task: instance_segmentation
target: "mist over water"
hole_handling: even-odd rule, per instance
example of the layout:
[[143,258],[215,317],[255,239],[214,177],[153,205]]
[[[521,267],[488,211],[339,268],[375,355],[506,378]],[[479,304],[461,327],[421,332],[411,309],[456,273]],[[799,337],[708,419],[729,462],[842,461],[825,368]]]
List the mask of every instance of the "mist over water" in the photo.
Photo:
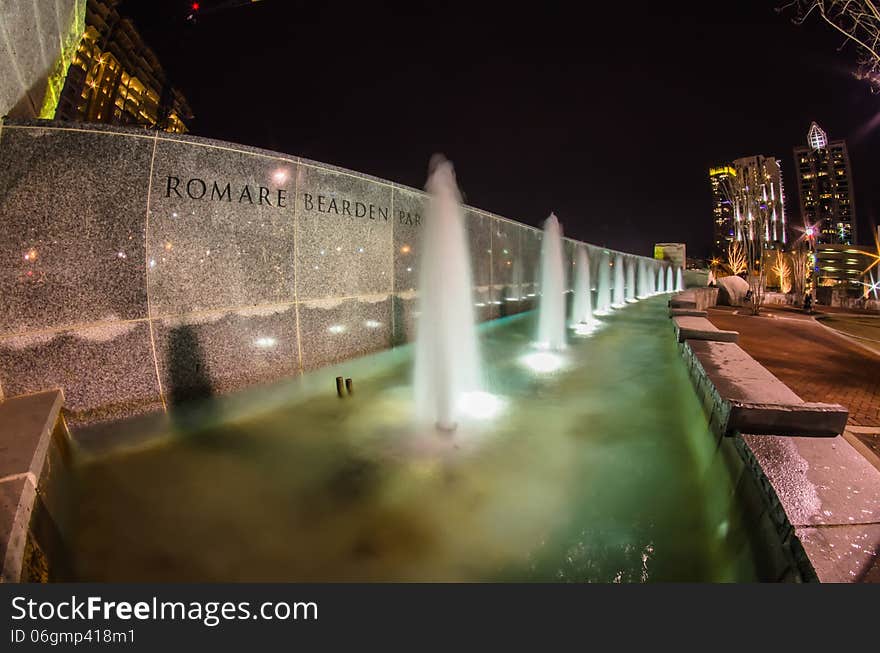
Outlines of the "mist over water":
[[422,235],[419,290],[419,313],[414,368],[414,387],[416,414],[419,419],[443,429],[454,429],[460,416],[462,399],[468,393],[482,391],[481,372],[472,295],[472,277],[460,195],[452,164],[444,158],[435,156],[431,163],[426,189],[430,196]]

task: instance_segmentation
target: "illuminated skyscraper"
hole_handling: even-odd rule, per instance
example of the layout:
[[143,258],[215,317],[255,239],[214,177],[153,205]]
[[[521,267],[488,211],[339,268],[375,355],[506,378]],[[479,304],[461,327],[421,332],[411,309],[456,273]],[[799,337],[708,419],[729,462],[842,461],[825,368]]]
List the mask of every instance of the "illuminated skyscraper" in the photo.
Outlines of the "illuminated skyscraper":
[[732,177],[736,177],[736,171],[731,165],[725,165],[710,168],[709,177],[712,190],[713,219],[714,227],[713,253],[720,256],[725,253],[730,242],[735,239],[733,205],[726,192]]
[[[786,244],[788,239],[784,205],[784,197],[780,164],[775,158],[757,155],[736,159],[730,164],[710,168],[709,173],[713,202],[714,242],[714,254],[723,256],[730,242],[750,238],[762,238],[768,248]],[[762,213],[763,234],[755,234],[753,225],[758,212]]]
[[750,233],[750,237],[759,238],[758,234],[751,233],[749,222],[758,216],[753,213],[765,212],[763,239],[767,246],[772,248],[778,245],[784,245],[788,242],[782,179],[780,162],[776,158],[756,155],[733,160],[733,165],[737,174],[739,197],[739,211],[735,205],[734,221],[740,221],[742,238]]
[[856,241],[856,220],[850,163],[845,140],[829,140],[826,133],[814,121],[809,128],[807,139],[808,145],[794,147],[794,157],[798,182],[798,190],[801,214],[805,223],[818,226],[820,243],[853,245]]

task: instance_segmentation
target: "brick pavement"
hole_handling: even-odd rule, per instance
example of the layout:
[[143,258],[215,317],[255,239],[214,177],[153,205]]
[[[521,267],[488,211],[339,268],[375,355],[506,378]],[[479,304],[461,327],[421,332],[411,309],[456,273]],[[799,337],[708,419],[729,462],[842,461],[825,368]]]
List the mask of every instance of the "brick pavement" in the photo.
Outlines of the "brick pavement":
[[734,309],[718,307],[709,311],[709,320],[720,329],[735,330],[740,333],[739,345],[786,384],[804,400],[838,403],[848,408],[850,425],[880,427],[880,355],[874,354],[818,324],[806,315],[770,309],[767,317],[734,314]]

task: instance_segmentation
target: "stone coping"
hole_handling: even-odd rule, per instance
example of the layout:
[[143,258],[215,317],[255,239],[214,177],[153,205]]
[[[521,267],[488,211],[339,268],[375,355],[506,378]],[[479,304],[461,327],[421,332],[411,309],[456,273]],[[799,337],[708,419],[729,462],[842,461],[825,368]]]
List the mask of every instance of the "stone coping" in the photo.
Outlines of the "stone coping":
[[0,550],[3,556],[2,582],[18,582],[21,578],[31,518],[36,502],[42,474],[48,454],[53,431],[58,420],[63,402],[62,390],[53,390],[12,398],[0,403],[0,509]]
[[691,373],[708,414],[712,416],[713,426],[721,435],[732,436],[739,432],[766,435],[779,435],[829,437],[840,435],[845,429],[848,411],[838,404],[806,403],[765,368],[734,343],[702,340],[686,340],[683,344],[683,353],[689,361]]
[[669,313],[670,317],[681,316],[708,317],[708,312],[704,310],[700,310],[689,308],[670,308]]
[[842,437],[827,439],[784,437],[775,438],[746,434],[741,439],[744,447],[760,466],[794,534],[800,540],[820,582],[858,582],[870,574],[880,576],[877,553],[880,548],[880,473]]
[[735,343],[738,339],[738,332],[734,331],[721,330],[716,327],[705,317],[694,315],[674,315],[672,319],[679,343],[689,339],[718,341]]

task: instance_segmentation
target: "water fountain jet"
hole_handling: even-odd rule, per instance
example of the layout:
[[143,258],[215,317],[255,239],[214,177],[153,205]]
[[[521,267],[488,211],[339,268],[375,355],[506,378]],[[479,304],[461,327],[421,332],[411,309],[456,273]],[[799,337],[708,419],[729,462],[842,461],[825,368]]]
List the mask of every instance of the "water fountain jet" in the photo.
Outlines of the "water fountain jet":
[[651,290],[651,284],[649,280],[649,271],[647,263],[644,259],[640,259],[638,269],[638,299],[644,299],[650,297],[652,293]]
[[483,391],[472,295],[472,278],[460,196],[452,164],[442,156],[432,157],[426,188],[430,196],[423,230],[419,293],[419,313],[415,354],[414,387],[416,414],[419,419],[434,424],[441,430],[454,430],[463,414],[461,405],[469,395]]
[[624,260],[622,255],[618,254],[615,258],[614,263],[614,272],[613,301],[612,308],[618,309],[625,306],[625,281]]
[[590,271],[590,262],[584,245],[578,245],[574,269],[575,275],[573,305],[571,325],[578,335],[587,335],[594,329],[595,321],[592,315],[592,305]]
[[563,253],[561,227],[555,214],[551,213],[544,225],[541,255],[541,295],[539,305],[539,315],[537,344],[541,349],[558,350],[565,349],[565,299]]
[[602,316],[609,315],[611,302],[610,293],[610,258],[607,252],[603,252],[599,260],[598,273],[596,309],[593,314]]
[[627,303],[632,303],[636,302],[635,267],[635,261],[629,256],[626,260],[626,290],[625,294]]

